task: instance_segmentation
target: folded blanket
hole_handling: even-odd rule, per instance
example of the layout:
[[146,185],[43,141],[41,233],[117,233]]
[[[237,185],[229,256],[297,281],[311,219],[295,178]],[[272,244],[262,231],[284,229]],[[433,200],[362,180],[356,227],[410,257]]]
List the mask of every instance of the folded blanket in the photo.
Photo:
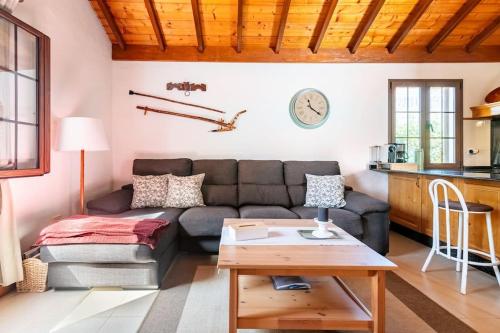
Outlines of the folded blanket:
[[59,221],[43,229],[34,246],[47,245],[78,244],[142,244],[147,245],[154,250],[159,234],[168,226],[169,222],[159,219],[147,219],[139,220],[80,215],[76,215]]

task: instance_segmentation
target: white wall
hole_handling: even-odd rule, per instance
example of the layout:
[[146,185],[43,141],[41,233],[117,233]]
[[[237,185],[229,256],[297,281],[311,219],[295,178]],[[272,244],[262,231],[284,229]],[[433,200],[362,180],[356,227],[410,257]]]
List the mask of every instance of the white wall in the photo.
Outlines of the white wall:
[[[79,153],[57,152],[55,138],[59,119],[69,116],[87,116],[102,118],[111,139],[111,45],[101,25],[87,0],[26,0],[16,8],[14,15],[51,37],[51,93],[52,131],[51,173],[44,176],[10,180],[13,194],[14,211],[23,250],[31,245],[40,231],[53,217],[77,212],[79,189]],[[86,179],[87,199],[111,189],[111,152],[87,153]]]
[[[195,159],[204,158],[331,160],[338,160],[348,183],[361,190],[384,199],[387,194],[386,176],[366,170],[369,146],[386,143],[388,139],[388,79],[430,79],[435,78],[464,79],[464,107],[480,104],[487,92],[500,85],[500,64],[253,64],[213,63],[113,62],[113,174],[115,187],[130,181],[132,160],[136,158],[187,157]],[[236,112],[243,109],[249,110],[239,120],[237,130],[227,133],[209,133],[215,127],[202,122],[155,114],[144,115],[134,107],[139,104],[161,107],[174,111],[183,111],[217,117],[217,114],[129,95],[129,89],[160,95],[219,108],[227,111],[226,121]],[[289,117],[288,108],[291,97],[299,90],[307,87],[319,88],[329,98],[331,106],[331,117],[320,129],[308,130],[297,127]],[[165,85],[170,82],[183,82],[208,83],[208,92],[195,92],[189,97],[184,97],[182,92],[166,92]]]

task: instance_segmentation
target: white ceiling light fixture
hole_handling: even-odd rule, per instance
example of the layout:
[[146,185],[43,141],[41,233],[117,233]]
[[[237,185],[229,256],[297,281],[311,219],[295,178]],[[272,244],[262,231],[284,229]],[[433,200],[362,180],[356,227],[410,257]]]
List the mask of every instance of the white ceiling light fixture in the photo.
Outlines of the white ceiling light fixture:
[[7,12],[12,13],[17,5],[24,0],[0,0],[0,9],[6,10]]

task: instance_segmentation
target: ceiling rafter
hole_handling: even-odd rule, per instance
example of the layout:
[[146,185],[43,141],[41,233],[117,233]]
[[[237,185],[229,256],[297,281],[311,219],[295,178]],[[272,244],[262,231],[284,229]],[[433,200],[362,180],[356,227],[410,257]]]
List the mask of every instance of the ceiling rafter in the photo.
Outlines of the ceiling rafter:
[[276,43],[274,48],[274,52],[277,53],[280,51],[286,25],[291,0],[284,0],[284,2],[281,13],[280,22],[280,23],[276,40]]
[[144,0],[145,2],[146,9],[147,9],[150,20],[153,27],[160,50],[164,51],[166,47],[166,43],[164,37],[164,35],[159,18],[155,7],[154,0]]
[[436,49],[446,38],[462,21],[480,2],[482,0],[469,0],[462,5],[462,6],[455,14],[445,25],[433,38],[429,43],[426,48],[429,53],[433,53]]
[[125,50],[126,48],[126,44],[124,40],[121,32],[119,29],[111,11],[105,0],[97,0],[99,7],[103,13],[104,16],[117,42],[121,49]]
[[500,27],[500,15],[499,15],[487,26],[469,42],[466,46],[466,51],[470,53],[474,51],[478,46],[492,34]]
[[365,13],[361,21],[351,39],[348,45],[349,53],[354,54],[357,50],[362,41],[375,19],[386,0],[372,0],[370,6]]
[[196,34],[198,46],[198,50],[199,52],[203,52],[205,48],[204,44],[202,28],[201,21],[200,13],[199,4],[198,0],[191,0],[193,16],[193,18],[195,26]]
[[415,5],[410,13],[400,27],[396,33],[391,39],[387,45],[387,49],[390,54],[394,53],[398,47],[428,8],[433,1],[434,0],[419,0]]
[[325,34],[327,30],[334,12],[336,7],[338,3],[338,0],[330,0],[330,4],[328,8],[324,19],[321,24],[321,28],[318,36],[311,48],[311,51],[315,54],[317,53],[323,40]]
[[238,13],[237,14],[237,32],[236,51],[241,54],[242,46],[242,40],[243,20],[243,7],[244,1],[242,0],[238,0],[237,9]]

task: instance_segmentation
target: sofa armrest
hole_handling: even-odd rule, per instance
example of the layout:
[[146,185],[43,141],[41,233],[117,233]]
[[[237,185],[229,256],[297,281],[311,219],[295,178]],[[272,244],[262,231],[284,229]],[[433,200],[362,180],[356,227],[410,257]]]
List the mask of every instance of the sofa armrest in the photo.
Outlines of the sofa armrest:
[[131,204],[133,195],[133,190],[129,189],[121,189],[110,193],[100,198],[92,200],[87,203],[87,207],[89,211],[97,212],[107,214],[118,214],[126,211],[130,209]]
[[383,201],[376,199],[365,194],[360,192],[354,191],[345,191],[344,196],[346,204],[343,208],[347,210],[355,213],[359,215],[363,215],[368,213],[381,212],[389,212],[390,208],[389,204]]

